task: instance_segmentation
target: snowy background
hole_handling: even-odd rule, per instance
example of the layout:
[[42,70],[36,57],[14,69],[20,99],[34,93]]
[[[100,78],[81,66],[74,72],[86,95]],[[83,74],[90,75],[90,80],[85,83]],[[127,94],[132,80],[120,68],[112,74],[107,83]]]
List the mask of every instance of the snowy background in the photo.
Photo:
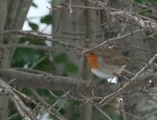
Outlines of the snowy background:
[[[44,31],[42,32],[51,34],[51,27],[49,24],[48,28],[46,24],[41,24],[40,22],[40,18],[43,16],[47,15],[49,13],[49,9],[46,7],[49,7],[50,9],[51,6],[49,2],[51,0],[33,0],[33,2],[38,6],[36,7],[31,6],[31,7],[28,13],[27,17],[29,20],[30,21],[39,25],[39,31]],[[29,26],[27,21],[25,21],[23,28],[23,30],[31,30],[31,28]]]

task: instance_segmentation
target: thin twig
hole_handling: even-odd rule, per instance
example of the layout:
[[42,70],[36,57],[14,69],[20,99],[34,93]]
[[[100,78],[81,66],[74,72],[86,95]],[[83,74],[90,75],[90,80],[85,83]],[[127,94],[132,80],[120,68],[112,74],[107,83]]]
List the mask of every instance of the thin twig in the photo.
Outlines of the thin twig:
[[108,44],[106,43],[110,42],[121,39],[128,36],[143,30],[144,29],[138,29],[138,30],[131,32],[128,33],[124,35],[114,38],[109,39],[105,41],[100,44],[88,49],[86,49],[81,53],[84,54],[88,52],[98,48],[104,45],[104,44]]

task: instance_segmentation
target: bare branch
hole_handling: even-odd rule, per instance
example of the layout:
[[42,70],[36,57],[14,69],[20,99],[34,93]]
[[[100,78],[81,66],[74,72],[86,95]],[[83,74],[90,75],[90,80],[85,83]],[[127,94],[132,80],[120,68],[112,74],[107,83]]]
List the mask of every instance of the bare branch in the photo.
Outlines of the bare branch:
[[[78,95],[81,94],[89,97],[94,95],[95,96],[107,96],[116,92],[116,95],[118,95],[120,91],[122,91],[124,88],[127,89],[136,91],[140,88],[132,87],[135,85],[131,85],[135,83],[130,83],[126,82],[117,84],[112,83],[102,84],[99,82],[90,81],[86,81],[78,79],[68,77],[54,76],[50,74],[43,74],[45,73],[38,74],[34,72],[35,73],[30,73],[19,71],[15,69],[5,69],[7,70],[1,69],[0,72],[1,79],[6,80],[4,81],[8,82],[12,79],[16,79],[11,83],[14,85],[22,87],[35,88],[50,89],[52,90],[69,91],[76,94],[74,95]],[[143,86],[143,84],[148,84],[146,83],[141,84],[141,81],[146,79],[151,76],[150,75],[150,74],[142,78],[138,77],[133,78],[133,80],[138,79],[137,81],[136,81],[139,86]],[[139,82],[140,84],[138,84]]]
[[72,44],[58,40],[59,39],[54,39],[50,36],[45,35],[41,34],[36,33],[38,32],[26,31],[16,30],[12,30],[10,31],[5,31],[4,33],[0,33],[0,35],[9,33],[17,35],[22,35],[24,37],[30,37],[37,38],[41,40],[53,42],[61,45],[64,46],[71,48],[75,48],[79,50],[81,50],[85,49],[79,46],[76,46]]
[[4,94],[8,95],[11,101],[14,103],[18,110],[20,114],[24,119],[29,118],[34,119],[32,120],[37,120],[37,119],[29,109],[30,108],[27,108],[20,98],[11,90],[11,86],[7,85],[4,81],[0,79],[0,86],[3,91],[2,92],[4,91]]
[[133,32],[130,32],[126,34],[119,36],[118,37],[109,39],[105,41],[100,44],[88,49],[86,49],[81,53],[84,54],[88,52],[98,48],[110,42],[112,42],[123,38],[128,37],[128,36],[134,34],[132,33],[136,33],[142,31],[142,29],[140,29]]

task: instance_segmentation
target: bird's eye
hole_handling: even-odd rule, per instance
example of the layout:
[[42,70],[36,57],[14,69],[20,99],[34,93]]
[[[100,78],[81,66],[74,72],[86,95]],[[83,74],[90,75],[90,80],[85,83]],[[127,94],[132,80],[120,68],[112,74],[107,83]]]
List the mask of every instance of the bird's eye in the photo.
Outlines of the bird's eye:
[[93,54],[95,53],[91,52],[92,55],[95,55]]

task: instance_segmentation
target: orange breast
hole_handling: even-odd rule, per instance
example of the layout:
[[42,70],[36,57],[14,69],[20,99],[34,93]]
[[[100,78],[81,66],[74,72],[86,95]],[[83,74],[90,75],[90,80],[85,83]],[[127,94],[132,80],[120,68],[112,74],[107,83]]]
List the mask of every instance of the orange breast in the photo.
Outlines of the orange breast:
[[88,53],[87,56],[88,61],[90,65],[91,69],[98,68],[99,64],[98,66],[97,58],[97,54],[96,56],[94,53]]

